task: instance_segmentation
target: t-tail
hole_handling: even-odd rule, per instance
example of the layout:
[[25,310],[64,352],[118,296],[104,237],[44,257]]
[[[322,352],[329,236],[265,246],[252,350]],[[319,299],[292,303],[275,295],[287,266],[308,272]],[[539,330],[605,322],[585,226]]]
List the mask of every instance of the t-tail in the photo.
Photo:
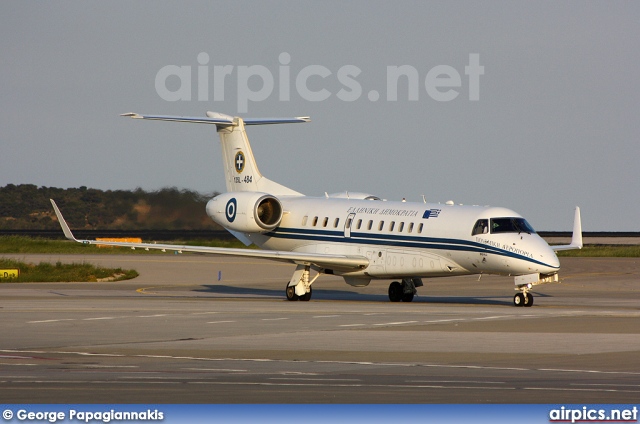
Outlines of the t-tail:
[[268,179],[260,173],[247,136],[245,126],[250,125],[260,125],[290,123],[301,123],[310,121],[310,117],[282,118],[270,118],[244,119],[214,112],[207,112],[206,117],[190,117],[155,115],[143,115],[135,113],[128,113],[120,115],[137,119],[157,120],[179,122],[210,124],[216,125],[222,148],[222,153],[227,192],[237,192],[241,191],[262,192],[277,195],[300,195],[302,194]]

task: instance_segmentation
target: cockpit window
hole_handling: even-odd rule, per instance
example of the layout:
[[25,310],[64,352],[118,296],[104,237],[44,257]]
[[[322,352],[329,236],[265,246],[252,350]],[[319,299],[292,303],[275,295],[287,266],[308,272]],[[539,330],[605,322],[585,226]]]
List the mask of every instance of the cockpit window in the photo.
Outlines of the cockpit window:
[[489,228],[488,219],[479,219],[476,223],[474,227],[472,232],[472,236],[479,234],[485,234],[489,232]]
[[519,233],[523,232],[531,234],[536,232],[524,218],[507,217],[505,218],[491,218],[491,234],[510,233]]

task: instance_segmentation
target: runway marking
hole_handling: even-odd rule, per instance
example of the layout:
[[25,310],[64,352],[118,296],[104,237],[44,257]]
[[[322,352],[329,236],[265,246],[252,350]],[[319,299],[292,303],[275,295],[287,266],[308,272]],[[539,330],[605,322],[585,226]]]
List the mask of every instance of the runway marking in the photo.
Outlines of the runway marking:
[[0,363],[0,365],[17,366],[37,366],[37,364],[27,364],[9,363]]
[[386,323],[382,323],[372,324],[375,326],[382,326],[395,325],[399,325],[416,323],[419,321],[406,321],[404,322],[396,322]]
[[77,319],[52,319],[50,320],[31,321],[26,322],[29,323],[47,323],[51,322],[70,321],[74,321]]
[[513,318],[510,316],[491,316],[489,317],[484,317],[472,318],[472,320],[488,320],[492,319],[509,318]]
[[340,327],[355,327],[366,326],[366,324],[342,324],[344,325],[340,325]]
[[542,368],[544,369],[539,369],[539,371],[563,372],[580,373],[585,373],[608,374],[614,374],[635,375],[640,375],[640,372],[624,371],[611,371],[589,370],[585,370],[563,369],[546,369]]
[[208,322],[206,323],[211,324],[228,323],[234,323],[237,321],[214,321],[212,322]]
[[[95,318],[88,318],[82,319],[83,321],[100,320],[107,320],[118,319],[118,317],[99,317]],[[122,318],[121,316],[120,318]]]
[[139,316],[135,316],[138,318],[147,318],[160,317],[164,317],[169,315],[167,314],[157,314],[153,315],[149,315]]
[[466,319],[459,318],[457,319],[445,319],[437,320],[423,321],[426,323],[439,323],[450,322],[461,321],[465,321]]
[[506,384],[506,382],[502,382],[480,381],[473,381],[447,380],[408,380],[405,382],[410,383],[455,383],[478,384]]
[[[101,353],[92,353],[72,351],[41,351],[19,350],[0,349],[0,352],[11,353],[47,354],[51,355],[55,354],[89,356],[144,358],[151,358],[202,361],[213,362],[263,362],[286,363],[302,364],[303,363],[315,363],[370,366],[397,367],[407,368],[412,367],[445,368],[454,368],[488,370],[525,371],[536,372],[559,372],[612,374],[619,375],[640,375],[640,372],[628,371],[608,371],[565,369],[531,368],[505,367],[490,366],[433,364],[413,363],[376,362],[362,361],[322,361],[288,360],[260,358],[215,358],[161,355],[146,355],[140,354],[132,355]],[[365,325],[363,324],[349,324],[352,325]]]
[[134,379],[153,380],[181,380],[185,378],[181,377],[159,376],[118,376],[118,378],[123,379]]
[[139,368],[139,366],[133,365],[107,365],[87,364],[77,364],[76,366],[80,367],[91,368]]
[[570,385],[575,386],[608,386],[629,387],[640,387],[640,384],[623,384],[603,383],[598,384],[592,383],[570,383]]
[[363,381],[360,379],[352,379],[330,378],[307,378],[285,377],[272,377],[268,379],[271,380],[284,380],[305,381]]
[[181,368],[182,370],[197,371],[210,372],[208,371],[221,372],[248,372],[248,370],[240,369],[234,369],[214,368]]

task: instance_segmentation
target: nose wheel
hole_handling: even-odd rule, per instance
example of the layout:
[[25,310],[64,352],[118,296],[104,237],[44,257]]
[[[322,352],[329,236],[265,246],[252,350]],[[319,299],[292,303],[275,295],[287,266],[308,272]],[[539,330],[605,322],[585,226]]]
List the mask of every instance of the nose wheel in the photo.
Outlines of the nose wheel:
[[514,306],[521,307],[530,307],[533,305],[534,299],[532,294],[528,292],[522,292],[515,295],[513,300]]

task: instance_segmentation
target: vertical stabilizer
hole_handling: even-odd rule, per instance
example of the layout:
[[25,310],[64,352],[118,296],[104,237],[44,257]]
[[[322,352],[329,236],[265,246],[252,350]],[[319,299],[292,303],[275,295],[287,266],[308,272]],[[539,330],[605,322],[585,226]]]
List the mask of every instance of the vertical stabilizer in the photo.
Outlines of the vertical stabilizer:
[[222,148],[226,187],[228,192],[246,191],[263,192],[275,195],[300,195],[302,194],[268,179],[259,172],[245,129],[245,125],[260,125],[310,122],[309,117],[284,118],[260,118],[244,119],[214,112],[207,112],[207,117],[190,117],[159,115],[145,115],[134,113],[127,113],[120,115],[134,119],[157,120],[179,122],[209,124],[215,125],[219,134]]
[[225,178],[227,192],[248,191],[263,192],[278,195],[300,195],[300,193],[274,182],[265,177],[260,173],[247,136],[244,122],[241,118],[235,117],[233,125],[225,126],[218,125],[218,129],[222,150]]

